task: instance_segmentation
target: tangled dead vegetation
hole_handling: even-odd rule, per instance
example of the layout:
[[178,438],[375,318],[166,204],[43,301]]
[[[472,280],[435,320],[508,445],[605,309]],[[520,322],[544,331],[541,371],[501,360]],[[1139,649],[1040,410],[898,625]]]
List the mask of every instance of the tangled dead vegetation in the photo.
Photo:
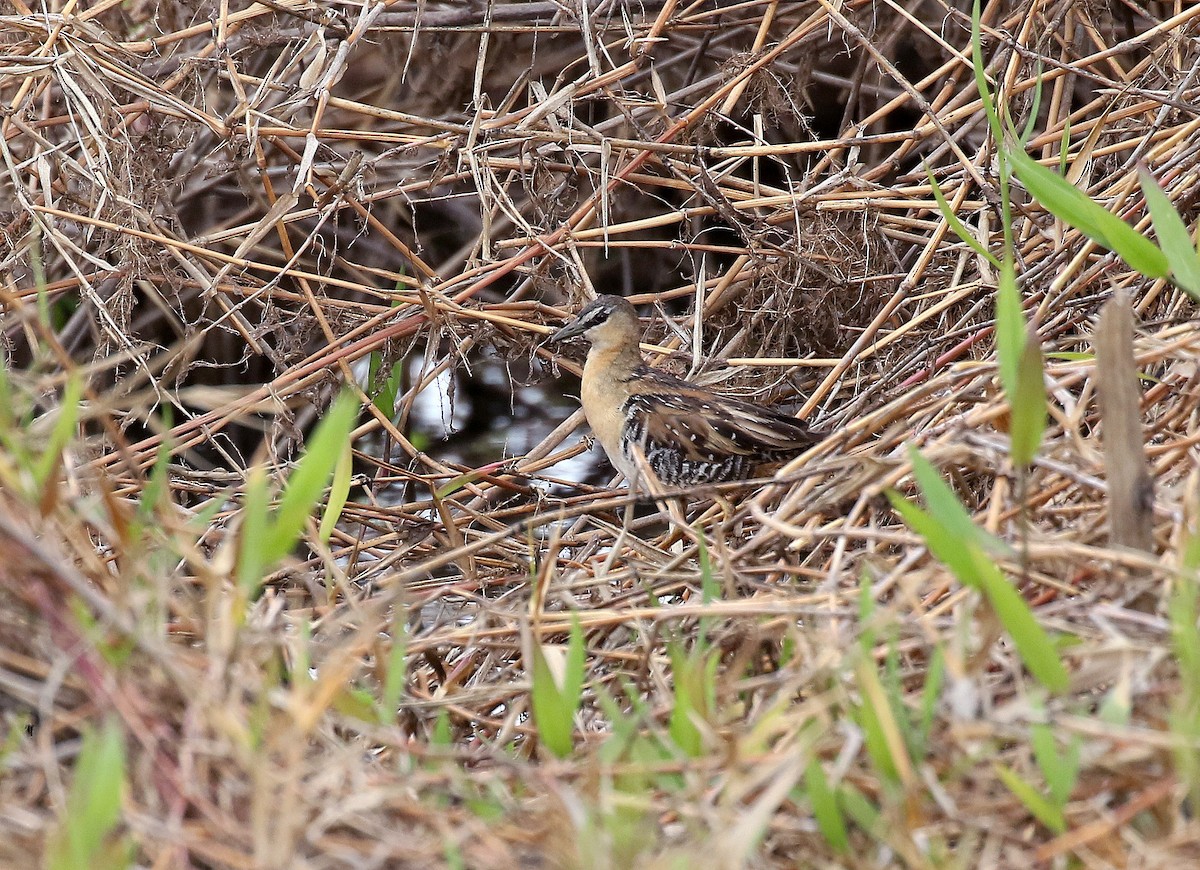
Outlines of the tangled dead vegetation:
[[[970,7],[961,0],[677,2],[59,2],[9,2],[0,20],[0,298],[6,381],[0,458],[0,865],[23,866],[60,846],[77,803],[81,736],[111,723],[127,758],[110,852],[131,849],[140,865],[217,867],[832,866],[1183,866],[1197,859],[1200,711],[1177,600],[1195,570],[1198,343],[1192,302],[1166,282],[1149,280],[1024,198],[1013,227],[1025,309],[1045,353],[1051,424],[1027,480],[1014,475],[993,339],[995,271],[953,233],[933,197],[932,175],[962,222],[987,247],[1000,238],[995,152],[971,66]],[[559,357],[542,340],[594,288],[642,303],[657,363],[791,406],[834,435],[757,492],[693,516],[704,546],[653,517],[622,529],[623,491],[564,484],[561,463],[582,453],[577,414],[513,454],[461,464],[421,427],[418,403],[446,388],[489,424],[551,403]],[[998,0],[983,5],[986,74],[1021,128],[1032,120],[1030,151],[1128,222],[1150,227],[1136,172],[1146,166],[1193,228],[1200,188],[1200,5]],[[233,579],[251,468],[283,480],[339,383],[362,388],[351,499],[326,544],[316,526],[254,597]],[[1001,565],[1059,645],[1072,685],[1056,695],[1037,688],[980,595],[961,586],[889,507],[885,490],[914,496],[909,444],[939,467],[982,528],[1015,547]],[[1134,300],[1142,417],[1154,487],[1150,553],[1112,548],[1092,333],[1100,307],[1118,289]],[[532,654],[564,646],[574,620],[586,638],[586,675],[571,755],[552,760],[531,717]],[[1053,823],[1047,760],[1075,753],[1078,769]],[[74,388],[83,414],[73,432],[54,428]],[[395,371],[394,407],[377,400]]]

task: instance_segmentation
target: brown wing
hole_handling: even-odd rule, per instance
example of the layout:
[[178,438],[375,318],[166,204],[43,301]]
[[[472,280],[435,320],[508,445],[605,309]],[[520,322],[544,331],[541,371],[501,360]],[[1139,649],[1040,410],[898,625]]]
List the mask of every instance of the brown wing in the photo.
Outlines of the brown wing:
[[756,464],[797,455],[817,440],[817,436],[795,419],[751,403],[718,395],[661,372],[648,370],[651,374],[639,373],[640,389],[627,400],[623,409],[625,420],[623,449],[628,456],[633,445],[640,446],[652,468],[667,483],[710,482],[745,477]]

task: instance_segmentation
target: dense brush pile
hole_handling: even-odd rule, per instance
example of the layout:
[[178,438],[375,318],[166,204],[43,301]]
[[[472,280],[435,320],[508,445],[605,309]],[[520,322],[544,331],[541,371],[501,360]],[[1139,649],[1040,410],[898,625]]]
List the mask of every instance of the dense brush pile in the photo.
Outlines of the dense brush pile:
[[[993,250],[1001,236],[996,154],[971,63],[971,8],[964,0],[676,2],[448,2],[8,2],[0,23],[0,345],[6,371],[0,409],[0,866],[31,867],[46,853],[162,867],[1036,866],[1186,866],[1200,856],[1193,800],[1200,792],[1200,638],[1193,650],[1198,366],[1193,301],[1166,282],[1148,280],[1017,190],[1014,235],[1025,311],[1045,354],[1051,423],[1028,476],[1014,473],[994,342],[995,269],[957,236],[934,199],[931,175],[968,231]],[[655,516],[622,528],[625,492],[564,484],[555,465],[584,451],[577,414],[519,453],[444,443],[421,427],[416,405],[442,390],[490,422],[559,401],[574,368],[542,339],[594,292],[624,294],[643,307],[652,362],[793,409],[833,435],[751,496],[695,506],[690,536]],[[1193,228],[1200,188],[1200,5],[994,0],[983,4],[981,52],[990,84],[1037,156],[1111,211],[1150,232],[1137,169],[1148,168]],[[300,545],[252,592],[237,577],[252,468],[282,485],[341,383],[362,389],[350,499],[330,536],[311,522]],[[984,597],[960,584],[892,508],[887,490],[916,499],[909,444],[936,466],[980,527],[1012,546],[998,561],[1053,641],[1072,679],[1066,690],[1042,690]],[[1120,288],[1132,299],[1153,494],[1152,553],[1111,548],[1092,331],[1101,306]],[[535,660],[559,664],[574,619],[588,653],[571,754],[554,759],[531,713]],[[83,818],[108,838],[89,853],[64,845]]]

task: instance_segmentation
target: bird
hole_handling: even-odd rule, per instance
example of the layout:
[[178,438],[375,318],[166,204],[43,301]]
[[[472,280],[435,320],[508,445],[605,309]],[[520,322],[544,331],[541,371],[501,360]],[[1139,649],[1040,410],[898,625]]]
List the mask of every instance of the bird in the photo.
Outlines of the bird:
[[554,343],[583,334],[590,343],[582,376],[580,400],[587,420],[613,466],[632,482],[641,479],[645,467],[666,487],[684,487],[744,480],[766,465],[782,463],[802,453],[823,437],[796,419],[762,406],[708,390],[645,363],[639,350],[640,326],[635,307],[624,297],[603,294],[585,306],[575,318],[549,336]]

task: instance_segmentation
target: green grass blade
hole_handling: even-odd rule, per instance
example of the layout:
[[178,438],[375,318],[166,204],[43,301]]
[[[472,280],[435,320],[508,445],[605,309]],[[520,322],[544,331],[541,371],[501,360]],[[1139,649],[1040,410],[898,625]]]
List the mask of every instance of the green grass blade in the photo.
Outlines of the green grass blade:
[[931,515],[893,490],[886,493],[893,507],[908,527],[920,536],[932,555],[949,569],[960,582],[972,588],[980,588],[980,583],[975,574],[975,565],[966,549],[964,540],[950,532]]
[[270,502],[269,483],[265,469],[261,465],[249,469],[244,489],[241,526],[239,532],[238,585],[248,596],[253,595],[262,581],[268,561],[266,557],[266,541],[270,532]]
[[394,722],[399,703],[407,683],[408,673],[408,648],[409,634],[407,626],[407,610],[397,606],[392,621],[391,636],[391,647],[387,659],[386,670],[379,704],[381,721],[388,724]]
[[471,470],[455,476],[437,490],[434,497],[440,501],[449,497],[465,487],[470,485],[484,477],[495,472],[506,465],[509,460],[500,460]]
[[50,847],[47,864],[51,870],[71,870],[128,866],[128,861],[122,860],[110,841],[122,815],[122,799],[126,778],[126,765],[123,735],[115,721],[109,721],[98,730],[85,731],[72,785],[60,829]]
[[39,495],[61,463],[62,453],[75,434],[80,414],[80,403],[83,392],[83,379],[75,370],[69,376],[66,382],[61,403],[45,449],[39,459],[34,470],[36,490]]
[[961,540],[974,542],[984,550],[997,555],[1010,556],[1013,552],[1010,546],[975,525],[970,515],[937,470],[911,443],[908,448],[908,455],[913,467],[913,475],[925,499],[929,512],[950,535]]
[[11,429],[15,428],[17,421],[17,415],[15,411],[14,396],[8,366],[4,354],[0,354],[0,435],[7,437]]
[[996,540],[974,526],[964,508],[928,461],[910,446],[914,473],[930,507],[928,513],[891,490],[887,494],[893,506],[909,526],[922,537],[931,554],[945,565],[961,583],[984,593],[1013,642],[1025,666],[1036,679],[1053,692],[1067,689],[1069,677],[1049,637],[1036,620],[1027,604],[984,551],[985,544]]
[[917,728],[918,737],[920,741],[921,758],[927,751],[939,700],[942,696],[945,674],[945,658],[940,645],[934,649],[925,677],[925,684],[922,691]]
[[1147,277],[1164,278],[1170,274],[1170,267],[1166,256],[1162,250],[1127,223],[1092,200],[1083,192],[1057,173],[1040,165],[1021,149],[1014,147],[1007,150],[1018,177],[1032,196],[1049,211],[1096,242],[1120,255],[1131,267]]
[[[1170,719],[1170,730],[1176,740],[1175,765],[1178,777],[1186,785],[1192,801],[1200,800],[1200,751],[1196,748],[1200,743],[1200,629],[1197,624],[1200,617],[1200,589],[1193,573],[1179,573],[1168,607],[1171,629],[1171,646],[1178,664],[1181,689],[1173,701]],[[1185,552],[1191,549],[1192,543],[1198,536],[1189,532],[1189,541],[1184,542]]]
[[1019,359],[1017,375],[1013,391],[1008,395],[1011,410],[1010,443],[1011,458],[1016,467],[1027,467],[1038,453],[1045,430],[1047,419],[1047,400],[1042,353],[1035,334],[1031,331],[1024,341],[1024,351]]
[[1010,636],[1022,661],[1034,678],[1051,691],[1060,692],[1069,688],[1069,676],[1049,636],[1037,621],[1027,603],[1000,571],[982,552],[976,551],[977,574],[985,594],[1005,629]]
[[1066,831],[1066,823],[1063,811],[1044,797],[1033,787],[1012,770],[1000,765],[995,765],[996,773],[1005,785],[1021,802],[1032,815],[1047,828],[1058,835]]
[[585,644],[581,624],[577,613],[572,613],[571,626],[568,643],[565,673],[563,678],[562,692],[565,697],[573,702],[573,708],[572,714],[581,707],[585,668]]
[[971,30],[971,37],[973,72],[983,108],[987,117],[994,140],[999,144],[1002,140],[1002,129],[998,112],[986,74],[982,53],[981,14],[980,0],[974,0],[972,11]]
[[1040,110],[1043,94],[1043,87],[1044,83],[1042,58],[1038,57],[1036,63],[1035,84],[1032,103],[1028,111],[1028,115],[1025,127],[1020,136],[1019,140],[1022,146],[1029,141],[1040,114]]
[[1168,605],[1168,614],[1170,618],[1172,647],[1181,672],[1189,687],[1200,687],[1200,629],[1196,626],[1200,615],[1200,587],[1192,577],[1181,576],[1176,579],[1176,586]]
[[319,539],[323,544],[328,542],[347,502],[353,477],[353,446],[347,441],[342,447],[335,466],[330,486],[330,492],[322,516],[319,531]]
[[1012,259],[1007,256],[1001,266],[996,301],[996,339],[1000,378],[1004,391],[1010,396],[1015,391],[1018,375],[1019,361],[1023,352],[1026,335],[1026,325]]
[[815,820],[822,835],[831,848],[839,854],[846,854],[849,850],[849,838],[844,817],[838,804],[836,794],[829,786],[819,759],[814,757],[805,769],[805,787]]
[[531,701],[535,725],[542,743],[557,757],[564,758],[573,751],[574,723],[575,717],[582,704],[582,688],[584,680],[585,647],[582,629],[577,616],[573,616],[568,646],[559,668],[552,667],[547,652],[551,651],[557,656],[562,653],[560,648],[534,644],[532,651],[533,659]]
[[[696,529],[697,551],[697,558],[700,575],[701,597],[701,602],[706,605],[719,600],[721,596],[721,590],[716,578],[703,529]],[[703,636],[707,636],[707,623],[705,629],[699,633]],[[705,617],[700,622],[705,623]]]
[[1169,198],[1147,170],[1139,170],[1139,180],[1146,199],[1159,244],[1167,259],[1176,283],[1193,297],[1200,298],[1200,257],[1185,224]]
[[706,719],[704,701],[707,695],[703,681],[708,671],[702,664],[706,657],[693,652],[690,656],[680,642],[676,641],[669,644],[668,650],[672,665],[674,698],[668,728],[672,740],[679,749],[689,757],[698,757],[703,753],[704,745],[700,723]]
[[[387,377],[372,397],[372,404],[388,419],[394,419],[396,412],[396,402],[400,392],[402,380],[404,361],[400,360],[393,364]],[[377,382],[378,372],[382,365],[382,355],[377,351],[371,354],[369,368],[368,383],[373,386]]]
[[448,749],[454,745],[454,737],[448,709],[442,706],[438,711],[429,741],[431,746],[440,748]]
[[1056,748],[1054,732],[1049,725],[1037,723],[1031,726],[1030,740],[1036,760],[1044,778],[1052,801],[1059,807],[1065,806],[1075,788],[1080,767],[1081,743],[1079,735],[1072,735],[1064,751],[1060,754]]
[[560,758],[568,757],[573,748],[574,720],[575,707],[564,694],[549,663],[543,645],[535,643],[532,648],[532,677],[531,700],[534,722],[540,741],[551,753]]
[[851,819],[858,827],[877,839],[880,835],[880,828],[886,826],[882,819],[882,812],[876,805],[859,790],[849,782],[845,781],[839,787],[837,791],[839,805],[845,815]]
[[1071,131],[1072,129],[1069,116],[1064,119],[1063,126],[1063,133],[1060,140],[1059,151],[1059,166],[1058,170],[1059,174],[1065,176],[1067,169],[1068,158],[1070,151]]
[[904,772],[911,771],[911,765],[899,726],[886,699],[885,691],[873,661],[862,659],[855,669],[858,684],[865,701],[857,708],[855,717],[863,733],[866,749],[877,771],[887,779],[898,784],[903,780]]
[[316,428],[283,491],[271,530],[264,543],[266,564],[271,564],[289,553],[299,539],[305,523],[322,497],[324,490],[341,455],[359,410],[356,395],[346,390],[332,404]]
[[1000,261],[984,247],[982,243],[972,234],[967,226],[954,212],[930,168],[926,164],[925,168],[932,192],[944,219],[957,236],[976,253],[987,260],[995,268],[1000,268]]

